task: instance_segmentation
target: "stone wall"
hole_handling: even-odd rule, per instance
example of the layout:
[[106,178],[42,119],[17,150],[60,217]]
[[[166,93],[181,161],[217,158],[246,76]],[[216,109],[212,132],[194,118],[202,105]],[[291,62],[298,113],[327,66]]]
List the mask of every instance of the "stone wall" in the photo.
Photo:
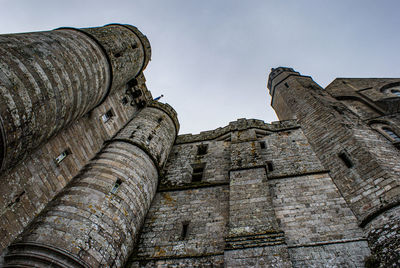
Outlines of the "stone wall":
[[[45,145],[41,146],[27,157],[25,161],[1,176],[0,184],[0,205],[1,210],[0,219],[0,239],[1,251],[12,241],[45,206],[81,169],[102,147],[104,142],[112,137],[130,120],[137,110],[137,106],[131,106],[129,102],[124,104],[123,98],[131,99],[125,94],[125,88],[122,88],[109,96],[104,103],[49,140]],[[107,122],[103,122],[102,117],[106,112],[111,110],[113,115]],[[55,159],[67,149],[68,155],[58,164]],[[140,81],[142,91],[149,93],[144,84],[144,76]]]
[[[217,130],[204,132],[197,135],[179,135],[172,150],[157,193],[146,219],[138,244],[129,261],[129,267],[180,267],[189,266],[212,267],[257,267],[261,266],[276,267],[330,267],[334,266],[363,267],[365,258],[371,253],[361,228],[358,227],[356,218],[344,200],[336,186],[312,149],[301,129],[292,121],[270,124],[261,123],[257,120],[245,120],[241,119]],[[204,172],[200,181],[193,181],[194,164],[204,163]],[[199,146],[208,145],[206,154],[199,154]]]

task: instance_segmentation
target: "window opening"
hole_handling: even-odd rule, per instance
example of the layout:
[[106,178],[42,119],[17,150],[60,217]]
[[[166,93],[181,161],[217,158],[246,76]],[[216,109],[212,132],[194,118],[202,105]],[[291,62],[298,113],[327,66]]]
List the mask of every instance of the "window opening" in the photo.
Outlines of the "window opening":
[[203,178],[205,166],[205,164],[203,163],[201,164],[192,165],[193,170],[192,177],[192,182],[200,182]]
[[105,114],[102,115],[102,119],[103,123],[105,123],[109,121],[114,115],[112,111],[112,109],[108,110]]
[[345,152],[342,152],[338,154],[338,156],[344,163],[348,168],[352,168],[354,165],[351,159],[350,160],[350,156]]
[[259,142],[261,149],[265,149],[266,148],[266,144],[265,141],[261,141]]
[[392,139],[397,142],[400,142],[400,137],[390,129],[386,128],[382,128],[382,130],[386,132],[386,134],[388,134],[391,138]]
[[391,94],[392,93],[398,96],[399,98],[400,96],[400,91],[398,90],[391,90]]
[[115,194],[122,183],[122,180],[121,179],[117,179],[113,186],[113,187],[110,192],[113,194]]
[[162,116],[161,118],[160,116],[157,121],[159,122],[157,123],[161,123],[163,120]]
[[153,136],[151,135],[149,135],[147,139],[146,144],[149,145],[151,140],[152,140]]
[[202,145],[198,145],[197,148],[197,155],[203,155],[207,154],[208,150],[208,144],[200,144]]
[[123,105],[129,104],[127,103],[129,102],[127,97],[123,97],[121,101]]
[[267,168],[269,172],[272,172],[274,170],[273,165],[274,164],[270,161],[268,161],[267,164]]
[[188,232],[189,222],[185,221],[187,222],[182,222],[182,229],[181,236],[181,240],[185,240],[187,237],[188,236]]
[[67,149],[64,151],[56,157],[54,161],[55,161],[56,165],[59,165],[67,156],[71,154],[71,151],[68,149]]

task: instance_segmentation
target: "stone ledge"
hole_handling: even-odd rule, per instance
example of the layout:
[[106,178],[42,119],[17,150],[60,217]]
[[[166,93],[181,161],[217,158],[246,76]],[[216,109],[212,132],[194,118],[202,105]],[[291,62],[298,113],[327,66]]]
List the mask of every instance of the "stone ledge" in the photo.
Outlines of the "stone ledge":
[[195,135],[189,134],[180,135],[177,137],[176,144],[182,144],[186,143],[197,142],[207,140],[213,140],[218,138],[230,132],[239,130],[243,130],[247,129],[254,128],[275,132],[283,131],[288,130],[300,128],[296,120],[290,120],[278,121],[270,123],[265,123],[264,121],[255,119],[239,119],[236,121],[230,122],[229,125],[224,127],[215,129],[216,130],[205,131]]

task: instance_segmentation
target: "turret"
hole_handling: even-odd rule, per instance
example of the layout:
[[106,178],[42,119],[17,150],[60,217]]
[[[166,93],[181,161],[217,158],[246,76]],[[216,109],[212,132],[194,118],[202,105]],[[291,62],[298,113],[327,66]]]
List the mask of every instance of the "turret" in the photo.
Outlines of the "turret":
[[[133,26],[112,24],[103,27],[82,29],[64,28],[46,32],[0,35],[0,165],[2,170],[12,167],[31,152],[65,127],[84,115],[103,102],[108,95],[118,88],[126,86],[128,90],[135,86],[135,79],[143,70],[150,59],[151,52],[149,43],[146,37]],[[140,96],[140,92],[135,95]]]
[[53,200],[39,217],[35,219],[28,229],[9,247],[8,252],[4,257],[6,266],[35,266],[40,267],[49,265],[56,267],[122,267],[133,247],[134,243],[157,189],[159,175],[171,149],[179,129],[179,125],[175,111],[168,105],[154,102],[145,108],[118,133],[114,138],[107,142],[103,149],[83,169],[61,193]]

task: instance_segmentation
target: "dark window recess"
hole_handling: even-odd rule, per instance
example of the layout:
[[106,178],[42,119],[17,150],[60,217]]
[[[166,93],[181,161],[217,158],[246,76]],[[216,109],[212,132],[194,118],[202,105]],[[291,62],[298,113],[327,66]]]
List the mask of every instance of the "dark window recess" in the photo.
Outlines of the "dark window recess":
[[113,187],[110,192],[113,194],[115,194],[119,188],[122,183],[122,180],[121,179],[117,179],[113,186]]
[[122,53],[120,52],[118,52],[113,55],[117,58],[118,58],[122,56]]
[[385,131],[385,133],[389,135],[391,138],[392,139],[397,142],[400,142],[400,137],[390,129],[386,128],[382,128],[383,131]]
[[151,140],[152,140],[153,136],[151,135],[149,135],[146,141],[147,145],[149,145]]
[[71,154],[71,151],[68,149],[67,149],[64,151],[55,158],[54,160],[57,166],[58,165],[67,157],[67,156]]
[[265,141],[261,141],[259,142],[261,149],[265,149],[266,148],[266,144]]
[[127,84],[129,88],[132,88],[136,86],[137,84],[138,86],[138,83],[136,79],[131,79]]
[[286,88],[290,88],[289,87],[288,83],[285,82],[284,84]]
[[338,154],[338,156],[344,163],[348,168],[352,168],[354,165],[351,159],[350,160],[350,156],[345,152],[342,152]]
[[188,234],[188,232],[189,222],[182,222],[182,227],[181,238],[180,236],[181,240],[185,240],[187,238]]
[[274,164],[270,161],[268,161],[267,164],[267,169],[270,173],[271,172],[274,170],[273,165]]
[[134,130],[133,132],[132,130],[131,136],[130,134],[129,138],[133,138],[135,133],[136,133],[136,130]]
[[202,145],[198,145],[197,148],[197,155],[203,155],[207,154],[208,150],[208,144],[200,144]]
[[103,114],[101,118],[102,118],[103,123],[105,123],[109,121],[114,115],[112,109],[108,110],[105,114]]
[[157,121],[159,122],[157,123],[161,123],[163,120],[162,116],[161,118],[160,116]]
[[123,105],[127,105],[128,103],[129,102],[127,97],[123,97],[121,101]]
[[204,171],[205,165],[203,162],[202,164],[200,164],[192,165],[193,170],[192,177],[192,182],[200,182],[203,178]]
[[134,49],[138,48],[138,47],[137,43],[133,43],[131,46],[133,50]]

